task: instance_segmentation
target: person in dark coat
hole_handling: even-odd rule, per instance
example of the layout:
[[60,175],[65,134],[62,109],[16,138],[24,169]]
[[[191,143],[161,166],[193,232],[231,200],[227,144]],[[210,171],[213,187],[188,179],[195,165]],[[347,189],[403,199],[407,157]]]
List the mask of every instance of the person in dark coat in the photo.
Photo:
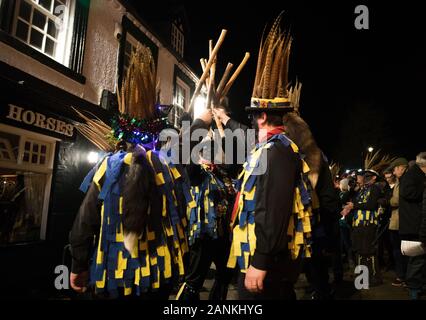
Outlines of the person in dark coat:
[[420,240],[423,244],[424,247],[426,247],[426,186],[423,195],[422,214],[422,219],[419,236],[420,236]]
[[326,300],[333,298],[333,291],[330,284],[329,277],[329,268],[332,264],[334,273],[334,279],[336,283],[341,281],[343,277],[343,268],[341,258],[340,246],[339,219],[340,205],[338,193],[334,187],[333,180],[327,159],[316,143],[308,124],[299,116],[298,112],[290,112],[284,115],[283,120],[286,133],[293,142],[298,146],[306,161],[310,169],[309,179],[312,187],[313,198],[317,200],[315,216],[320,218],[312,225],[313,245],[313,250],[312,259],[305,260],[304,267],[306,275],[313,288],[312,299],[319,300]]
[[[426,152],[422,152],[417,156],[415,164],[407,170],[400,180],[399,203],[399,232],[402,240],[413,241],[420,241],[421,228],[423,217],[422,208],[426,177]],[[426,265],[426,255],[409,257],[408,261],[406,279],[406,283],[410,291],[410,299],[417,300],[424,284],[423,277]]]
[[[227,267],[227,256],[230,248],[229,221],[235,194],[231,179],[235,177],[238,171],[238,165],[226,164],[215,164],[215,155],[225,152],[223,142],[221,147],[216,141],[221,138],[216,136],[211,140],[204,140],[205,135],[196,142],[204,144],[212,152],[211,159],[203,159],[203,165],[192,159],[190,164],[186,166],[189,173],[193,194],[196,206],[189,211],[189,237],[190,249],[186,275],[177,296],[177,300],[188,301],[199,301],[200,293],[213,261],[216,267],[215,280],[209,295],[209,300],[226,300],[228,286],[232,279],[233,271]],[[207,134],[212,122],[212,110],[206,110],[191,125],[190,130],[204,129]],[[191,141],[191,151],[194,145]],[[225,107],[222,102],[221,107]],[[223,108],[219,108],[224,112]]]
[[364,184],[359,191],[354,202],[347,203],[342,212],[342,216],[347,216],[350,212],[352,215],[352,241],[353,249],[356,255],[356,265],[366,265],[369,270],[369,276],[370,286],[381,284],[382,280],[380,276],[380,271],[378,266],[377,249],[376,245],[377,229],[379,214],[379,200],[383,197],[381,188],[376,181],[379,175],[376,171],[368,169],[363,171],[364,177]]

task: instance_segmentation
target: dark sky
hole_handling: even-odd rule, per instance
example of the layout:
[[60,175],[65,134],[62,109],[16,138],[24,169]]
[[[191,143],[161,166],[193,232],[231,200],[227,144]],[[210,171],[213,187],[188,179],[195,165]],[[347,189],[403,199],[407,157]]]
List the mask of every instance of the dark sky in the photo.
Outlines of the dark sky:
[[[303,84],[301,100],[301,114],[311,127],[319,145],[329,158],[350,167],[360,167],[362,152],[370,145],[396,156],[404,156],[412,160],[419,151],[426,151],[424,135],[425,121],[426,61],[426,20],[417,1],[407,1],[390,4],[376,1],[343,1],[339,4],[325,1],[228,1],[166,1],[160,1],[162,9],[174,2],[183,3],[187,11],[191,33],[186,47],[185,60],[200,74],[199,58],[208,56],[208,39],[217,39],[223,27],[229,31],[218,60],[223,63],[231,62],[238,65],[247,50],[252,54],[250,61],[230,92],[230,100],[234,115],[239,121],[246,121],[245,106],[249,104],[254,77],[258,48],[264,26],[272,21],[284,9],[284,25],[290,28],[294,39],[290,65],[292,79],[298,78]],[[355,15],[354,10],[357,4],[367,5],[370,13],[370,30],[356,30],[354,26]]]

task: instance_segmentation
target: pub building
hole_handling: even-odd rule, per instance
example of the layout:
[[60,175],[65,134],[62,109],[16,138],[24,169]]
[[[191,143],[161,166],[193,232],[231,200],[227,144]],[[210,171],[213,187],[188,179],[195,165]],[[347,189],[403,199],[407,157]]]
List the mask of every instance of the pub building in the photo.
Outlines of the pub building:
[[150,14],[139,3],[137,10],[126,1],[107,0],[0,0],[0,227],[0,272],[3,276],[0,285],[0,294],[9,297],[30,297],[45,298],[66,296],[71,292],[56,290],[54,284],[56,276],[55,269],[58,265],[69,264],[69,255],[65,248],[68,242],[68,234],[84,195],[78,189],[83,178],[102,156],[101,152],[77,132],[75,124],[79,119],[73,108],[88,115],[93,114],[107,123],[117,108],[115,94],[129,63],[130,54],[140,43],[150,48],[157,63],[157,74],[161,84],[160,103],[169,113],[169,120],[176,125],[194,90],[197,77],[184,61],[185,33],[189,31],[186,16],[182,7],[173,8],[172,12],[155,13],[155,23],[149,23]]

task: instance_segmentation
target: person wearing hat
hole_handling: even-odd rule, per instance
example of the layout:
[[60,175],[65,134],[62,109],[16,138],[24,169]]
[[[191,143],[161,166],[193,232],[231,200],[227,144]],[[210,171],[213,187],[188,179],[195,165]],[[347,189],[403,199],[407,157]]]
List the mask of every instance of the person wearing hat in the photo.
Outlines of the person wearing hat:
[[379,200],[382,196],[382,191],[380,187],[376,182],[379,177],[379,173],[368,164],[362,174],[363,185],[360,188],[354,202],[349,202],[345,205],[341,214],[346,217],[352,210],[352,240],[353,250],[356,255],[356,265],[366,265],[369,270],[369,286],[377,285],[382,283],[379,270],[377,254],[376,241],[379,213]]
[[[422,152],[416,158],[416,162],[413,166],[408,168],[400,177],[399,194],[399,233],[402,241],[409,241],[420,242],[420,236],[422,229],[422,222],[423,218],[422,209],[423,196],[426,180],[426,152]],[[411,299],[416,300],[418,299],[424,284],[424,277],[426,265],[426,254],[408,257],[408,261],[406,277],[406,283],[409,289]],[[397,167],[406,166],[401,164],[395,167],[395,172],[404,171]]]
[[[123,96],[118,99],[120,113],[114,117],[110,126],[97,119],[92,119],[80,114],[85,123],[77,123],[77,128],[81,134],[108,154],[87,174],[80,188],[85,195],[69,235],[72,259],[72,268],[70,276],[70,285],[77,293],[85,292],[89,288],[93,288],[95,298],[123,298],[129,296],[137,296],[148,299],[167,299],[172,289],[173,280],[184,274],[183,256],[189,250],[185,232],[186,220],[186,211],[181,210],[179,204],[191,205],[192,200],[184,171],[173,164],[168,164],[156,149],[156,145],[160,132],[167,124],[164,117],[156,107],[156,68],[150,49],[141,45],[131,56],[129,70],[121,91]],[[136,94],[129,94],[134,87],[152,88]],[[149,74],[143,78],[141,74]]]
[[393,287],[394,286],[400,287],[405,285],[405,280],[407,264],[407,258],[401,254],[401,239],[399,233],[399,201],[400,179],[407,169],[408,167],[408,161],[404,158],[397,158],[391,163],[389,167],[389,171],[392,172],[396,180],[394,186],[392,190],[392,195],[389,202],[391,207],[391,215],[389,224],[389,228],[391,243],[393,249],[393,253],[395,264],[396,279],[392,283]]
[[[213,110],[219,110],[225,115],[229,114],[229,110],[227,94],[245,63],[241,64],[225,86],[223,86],[228,76],[224,75],[217,88],[215,84],[216,66],[214,61],[214,68],[209,69],[207,88],[208,95],[205,101],[205,112],[192,124],[191,128],[196,124],[205,131],[200,132],[200,142],[195,150],[191,148],[191,164],[187,166],[190,171],[191,190],[196,206],[187,209],[189,222],[188,227],[188,239],[190,246],[189,259],[184,280],[177,294],[176,299],[186,301],[196,301],[200,299],[200,293],[212,263],[216,264],[215,279],[209,294],[208,300],[226,300],[229,285],[235,272],[227,267],[227,260],[231,245],[229,224],[236,193],[232,180],[236,178],[242,166],[228,159],[234,154],[234,150],[226,148],[229,131],[221,125],[219,119],[213,119]],[[204,81],[200,80],[196,87],[201,87]],[[195,92],[191,101],[195,101],[197,94]],[[245,58],[250,57],[247,52]]]
[[[308,172],[308,167],[302,158],[297,146],[285,135],[282,118],[285,113],[293,110],[287,91],[287,74],[279,70],[287,70],[290,50],[291,38],[279,31],[281,15],[273,25],[261,49],[264,54],[260,54],[251,105],[245,109],[250,113],[253,126],[256,130],[258,142],[245,163],[239,182],[239,191],[231,218],[232,233],[233,237],[228,263],[229,268],[239,267],[240,273],[238,290],[240,299],[256,300],[261,299],[295,299],[294,284],[299,274],[301,258],[310,256],[310,238],[311,198],[303,174]],[[270,77],[279,74],[278,78]]]

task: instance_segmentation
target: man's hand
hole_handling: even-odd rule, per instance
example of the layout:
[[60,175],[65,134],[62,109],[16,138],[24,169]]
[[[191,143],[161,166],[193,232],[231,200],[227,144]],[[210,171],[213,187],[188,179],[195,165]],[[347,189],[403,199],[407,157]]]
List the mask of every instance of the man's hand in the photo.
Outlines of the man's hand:
[[263,291],[263,283],[267,273],[267,271],[256,269],[255,267],[251,266],[250,266],[247,271],[246,273],[245,280],[244,284],[247,290],[252,293],[258,293],[262,291]]
[[79,293],[83,293],[86,292],[88,283],[89,275],[88,271],[84,271],[78,274],[72,273],[70,275],[70,284],[72,289]]
[[354,204],[352,202],[348,202],[345,207],[345,209],[349,210],[353,210],[354,208]]
[[212,109],[213,115],[225,126],[228,121],[229,121],[230,117],[228,116],[223,108],[216,107]]
[[212,121],[212,113],[211,109],[206,109],[205,111],[198,116],[198,118],[202,120],[208,125],[210,125]]
[[340,214],[344,217],[346,217],[350,212],[350,210],[346,209],[345,207],[341,212]]

